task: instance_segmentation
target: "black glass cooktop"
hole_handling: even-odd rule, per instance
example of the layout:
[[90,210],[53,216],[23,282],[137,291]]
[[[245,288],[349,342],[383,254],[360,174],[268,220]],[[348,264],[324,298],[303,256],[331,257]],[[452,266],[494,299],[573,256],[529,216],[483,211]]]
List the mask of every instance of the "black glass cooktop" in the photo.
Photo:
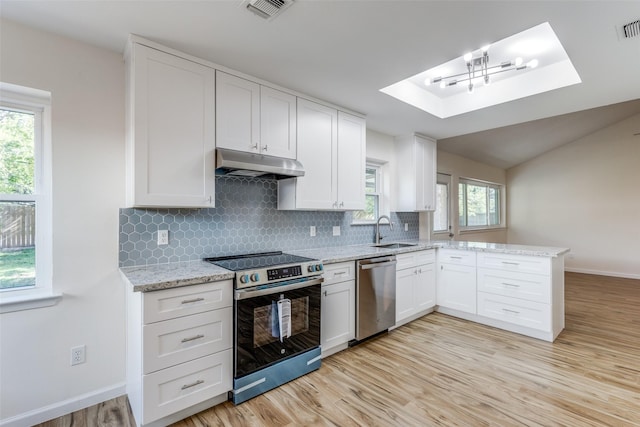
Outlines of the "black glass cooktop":
[[256,269],[268,267],[293,264],[305,262],[314,261],[314,259],[284,253],[278,251],[274,252],[270,252],[250,254],[235,255],[219,257],[204,258],[204,261],[210,262],[228,270],[235,271],[239,271]]

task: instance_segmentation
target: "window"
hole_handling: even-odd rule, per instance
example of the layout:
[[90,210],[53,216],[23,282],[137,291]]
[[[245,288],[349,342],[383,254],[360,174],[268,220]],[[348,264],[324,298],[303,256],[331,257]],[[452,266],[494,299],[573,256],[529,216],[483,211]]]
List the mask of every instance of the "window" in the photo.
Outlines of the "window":
[[382,197],[382,179],[381,164],[367,163],[365,173],[365,210],[361,211],[357,211],[353,213],[353,221],[359,223],[372,223],[376,221],[380,214]]
[[449,215],[449,190],[451,178],[450,175],[442,174],[437,174],[436,193],[436,208],[433,215],[433,233],[444,232],[450,232]]
[[[3,312],[22,308],[6,309],[6,305],[22,302],[37,294],[39,302],[47,299],[46,294],[51,295],[51,205],[50,201],[51,185],[51,157],[49,124],[50,120],[50,95],[46,92],[0,83],[0,301]],[[44,303],[35,306],[51,305]]]
[[501,207],[501,186],[496,184],[487,183],[468,179],[460,179],[459,184],[459,225],[461,230],[498,227],[501,225],[500,213]]

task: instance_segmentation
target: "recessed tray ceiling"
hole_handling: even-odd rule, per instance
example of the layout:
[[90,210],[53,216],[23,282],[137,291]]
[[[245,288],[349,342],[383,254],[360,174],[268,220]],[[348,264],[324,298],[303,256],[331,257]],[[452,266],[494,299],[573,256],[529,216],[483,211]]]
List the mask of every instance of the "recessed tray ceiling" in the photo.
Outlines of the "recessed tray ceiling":
[[[491,74],[490,85],[485,85],[482,77],[477,75],[472,79],[474,91],[468,94],[467,68],[466,61],[462,56],[417,74],[380,90],[385,93],[440,118],[445,118],[576,84],[582,82],[565,50],[549,23],[545,22],[532,28],[493,43],[489,47],[489,67],[497,67],[501,64],[521,57],[524,64],[535,59],[538,65],[534,68],[521,67],[522,69]],[[463,75],[464,82],[443,87],[438,84],[425,84],[431,80],[458,74]],[[482,54],[479,46],[473,53],[474,58]]]

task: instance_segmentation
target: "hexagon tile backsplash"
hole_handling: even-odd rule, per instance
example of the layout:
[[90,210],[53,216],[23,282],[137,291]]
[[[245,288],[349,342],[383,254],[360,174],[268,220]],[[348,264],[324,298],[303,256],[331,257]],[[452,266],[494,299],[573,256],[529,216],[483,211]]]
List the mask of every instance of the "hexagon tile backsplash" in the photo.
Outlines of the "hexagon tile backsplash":
[[[119,260],[120,267],[195,260],[205,257],[279,250],[285,251],[299,249],[351,245],[374,242],[375,225],[351,225],[352,214],[348,212],[314,211],[277,211],[277,182],[273,180],[216,176],[216,207],[203,209],[120,209]],[[382,234],[389,239],[417,239],[419,234],[418,213],[391,213],[392,220],[397,226],[392,231],[386,225]],[[157,246],[157,230],[169,230],[169,245]],[[340,226],[341,236],[333,236],[333,226]],[[310,226],[316,226],[316,237],[310,237]],[[404,223],[408,224],[409,231],[404,231]]]

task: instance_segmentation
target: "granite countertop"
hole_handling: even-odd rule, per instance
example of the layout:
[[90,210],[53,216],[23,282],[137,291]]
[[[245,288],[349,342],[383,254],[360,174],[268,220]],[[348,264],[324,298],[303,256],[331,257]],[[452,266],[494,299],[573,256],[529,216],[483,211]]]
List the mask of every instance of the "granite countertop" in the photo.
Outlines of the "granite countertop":
[[557,257],[569,252],[569,248],[539,246],[529,245],[507,244],[480,242],[454,241],[431,241],[435,246],[447,249],[470,250],[478,252],[485,252],[500,253],[516,255],[538,256],[545,257]]
[[235,273],[210,263],[199,260],[193,261],[119,268],[122,274],[128,283],[132,286],[132,290],[145,292],[150,291],[173,288],[177,287],[231,279],[235,277]]
[[[533,256],[550,257],[557,257],[569,252],[568,248],[478,242],[413,240],[409,242],[415,246],[393,249],[375,247],[369,244],[287,251],[292,254],[321,260],[326,264],[350,261],[387,255],[439,248]],[[235,278],[235,273],[207,262],[197,260],[195,261],[144,266],[124,267],[120,269],[123,276],[133,290],[145,292],[230,279]]]

